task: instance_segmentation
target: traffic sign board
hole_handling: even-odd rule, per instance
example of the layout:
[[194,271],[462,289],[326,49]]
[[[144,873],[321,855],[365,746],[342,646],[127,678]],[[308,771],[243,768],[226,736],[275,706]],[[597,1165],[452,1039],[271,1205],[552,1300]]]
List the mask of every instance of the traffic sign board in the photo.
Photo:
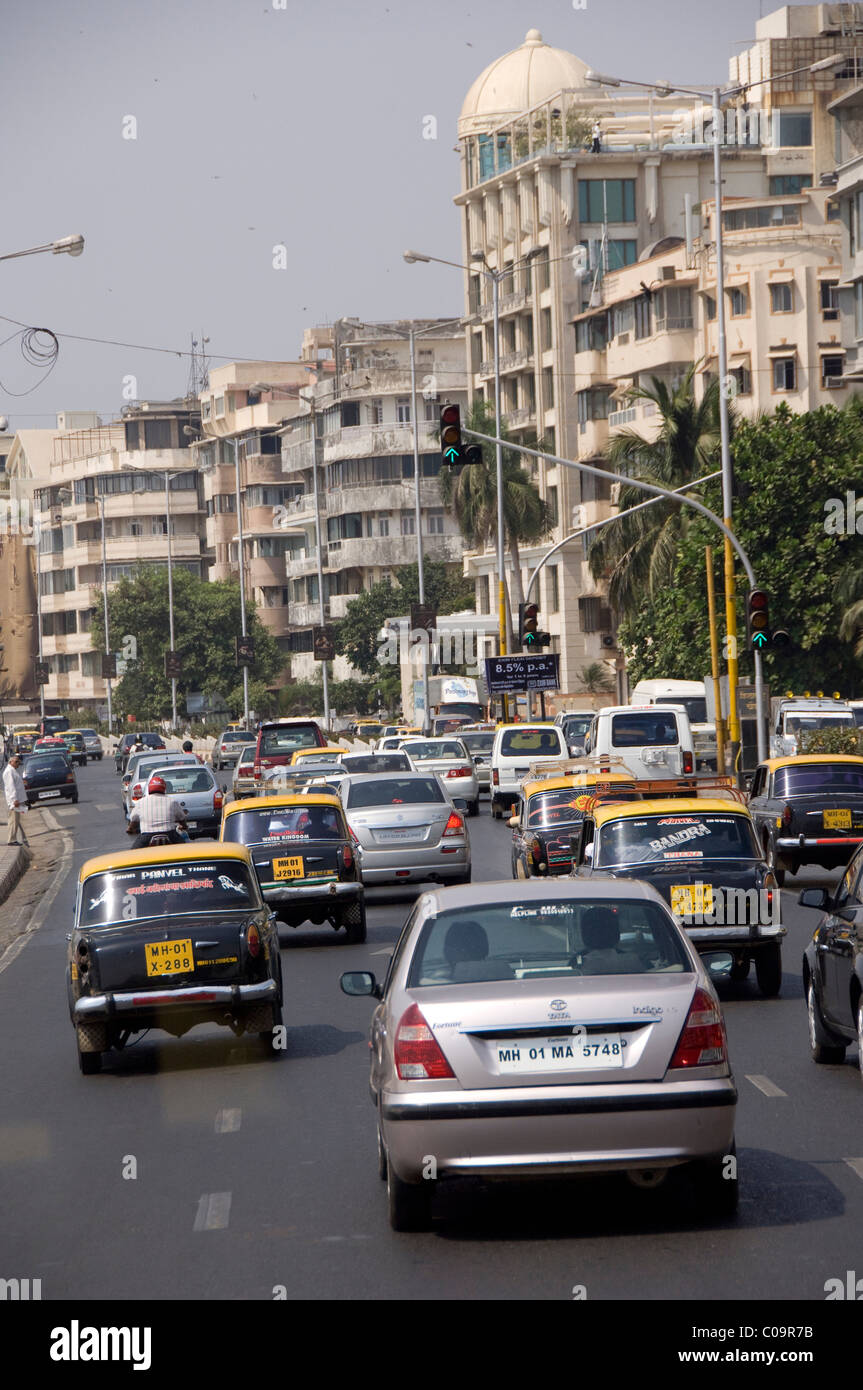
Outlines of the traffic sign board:
[[313,656],[315,661],[327,661],[334,660],[336,655],[335,644],[335,635],[333,626],[315,626],[313,630]]

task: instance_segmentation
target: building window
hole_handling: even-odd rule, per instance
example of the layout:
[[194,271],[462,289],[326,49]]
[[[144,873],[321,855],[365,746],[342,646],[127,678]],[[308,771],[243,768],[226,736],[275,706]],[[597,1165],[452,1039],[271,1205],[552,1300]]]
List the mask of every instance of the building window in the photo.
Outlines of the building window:
[[543,368],[542,376],[543,385],[544,409],[549,410],[554,408],[554,392],[553,367]]
[[549,612],[555,613],[559,611],[559,567],[555,565],[547,568],[546,573],[546,603]]
[[398,398],[396,402],[396,418],[398,423],[403,424],[411,424],[411,403],[410,398]]
[[644,295],[634,301],[634,312],[635,336],[638,340],[650,337],[653,331],[652,314],[652,296]]
[[155,419],[144,421],[144,444],[146,449],[160,450],[171,448],[171,421]]
[[369,402],[369,419],[371,425],[380,425],[383,421],[383,403],[381,399],[374,399]]
[[576,392],[577,414],[581,433],[588,422],[596,420],[607,419],[609,412],[610,393],[608,389],[596,388]]
[[633,239],[609,239],[607,243],[607,267],[608,271],[614,271],[635,263],[637,259],[637,241]]
[[211,398],[205,397],[201,403],[201,408],[202,420],[207,421],[211,419],[212,405]]
[[579,216],[580,222],[595,223],[631,223],[636,221],[635,179],[591,179],[578,181]]
[[225,399],[224,395],[219,395],[214,398],[214,402],[215,416],[218,418],[225,415]]
[[615,306],[612,311],[612,336],[617,337],[624,333],[633,333],[635,326],[635,300],[628,300]]
[[436,534],[441,535],[444,531],[444,509],[432,509],[427,514],[427,530],[430,535]]
[[708,321],[712,321],[716,319],[717,313],[717,305],[716,298],[710,295],[704,294],[704,301],[706,317]]
[[769,196],[792,196],[799,195],[804,188],[811,188],[813,184],[811,172],[803,174],[794,174],[772,175],[769,180]]
[[747,363],[731,367],[729,374],[736,383],[736,395],[750,395],[752,390],[751,383],[751,372],[749,364]]
[[401,532],[402,536],[412,536],[416,534],[415,515],[411,512],[403,512],[401,515]]
[[746,316],[748,313],[748,292],[746,288],[740,287],[734,287],[729,290],[729,295],[730,315],[733,317]]
[[487,614],[490,610],[490,586],[489,575],[478,576],[476,583],[476,598],[477,612],[481,614]]
[[821,383],[822,389],[838,389],[846,384],[843,380],[844,358],[840,353],[821,356]]
[[834,198],[827,200],[825,210],[825,220],[834,221],[840,219],[841,213],[839,200]]
[[541,312],[541,342],[543,351],[551,349],[552,345],[552,321],[550,308],[543,308]]
[[822,280],[819,284],[821,313],[825,320],[835,321],[839,319],[838,291],[838,280]]
[[787,282],[769,284],[771,307],[771,314],[789,313],[793,312],[793,293],[791,283]]
[[575,326],[576,352],[604,350],[607,345],[608,337],[608,316],[606,312],[577,322]]
[[773,143],[775,147],[807,147],[812,145],[812,112],[796,112],[780,109],[774,113]]
[[388,516],[382,516],[378,518],[378,535],[381,537],[388,537],[390,521]]
[[558,525],[559,519],[558,492],[557,487],[550,487],[547,491],[546,499],[550,523],[553,527]]
[[155,536],[162,536],[167,535],[167,520],[162,518],[152,518],[151,523],[151,534]]
[[796,382],[797,372],[796,356],[774,358],[773,363],[773,392],[794,392],[797,388]]
[[781,226],[799,226],[801,219],[800,207],[796,204],[774,204],[737,209],[723,213],[723,225],[726,230],[732,231]]
[[129,535],[132,537],[141,537],[143,534],[143,527],[141,521],[131,521],[129,524]]
[[660,291],[658,297],[656,331],[673,331],[693,328],[692,304],[692,292],[688,286],[673,286]]

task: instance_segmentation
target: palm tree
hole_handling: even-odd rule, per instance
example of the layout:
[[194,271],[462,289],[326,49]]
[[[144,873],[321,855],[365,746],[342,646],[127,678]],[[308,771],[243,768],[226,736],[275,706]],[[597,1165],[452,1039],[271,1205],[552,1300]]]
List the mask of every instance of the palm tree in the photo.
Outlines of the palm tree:
[[[650,387],[637,386],[628,392],[628,399],[651,402],[662,417],[656,437],[647,440],[632,428],[620,431],[610,439],[604,457],[614,470],[674,490],[713,469],[719,448],[719,383],[711,380],[699,402],[694,397],[694,362],[677,388],[670,388],[666,382],[652,376]],[[657,500],[651,507],[611,522],[590,547],[589,562],[594,578],[608,577],[610,605],[622,616],[639,610],[646,592],[652,593],[670,582],[678,541],[686,532],[689,517],[680,505]],[[634,487],[622,486],[618,505],[621,511],[645,500],[645,493]]]
[[[483,445],[483,464],[462,467],[457,473],[445,466],[440,472],[440,492],[445,506],[453,510],[463,537],[471,549],[483,549],[497,539],[497,489],[495,456],[492,446]],[[550,532],[552,521],[547,502],[541,496],[535,483],[521,463],[521,456],[516,450],[504,448],[502,459],[505,545],[512,563],[516,603],[524,602],[519,545],[535,544]],[[476,397],[467,413],[466,428],[493,436],[495,419],[493,406]],[[548,446],[531,431],[524,431],[519,441],[528,447],[542,450]],[[501,428],[501,439],[516,438],[503,422]]]
[[615,689],[615,682],[606,665],[601,662],[593,662],[582,668],[579,674],[582,689],[585,693],[594,694],[607,693]]

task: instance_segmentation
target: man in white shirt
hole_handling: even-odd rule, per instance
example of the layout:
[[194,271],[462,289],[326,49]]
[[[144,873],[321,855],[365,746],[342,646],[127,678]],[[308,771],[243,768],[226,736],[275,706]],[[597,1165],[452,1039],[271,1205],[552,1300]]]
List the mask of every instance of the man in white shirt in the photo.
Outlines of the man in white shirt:
[[23,824],[22,816],[28,809],[27,794],[20,768],[22,760],[20,754],[14,754],[10,759],[3,774],[3,787],[7,809],[8,831],[7,843],[10,845],[18,843],[18,834],[20,830],[22,844],[29,844]]
[[183,837],[176,827],[186,827],[186,812],[176,797],[166,795],[166,783],[162,777],[155,775],[149,781],[146,794],[134,804],[129,820],[128,833],[138,832],[131,848],[149,847],[151,834],[165,834],[171,843],[183,843]]

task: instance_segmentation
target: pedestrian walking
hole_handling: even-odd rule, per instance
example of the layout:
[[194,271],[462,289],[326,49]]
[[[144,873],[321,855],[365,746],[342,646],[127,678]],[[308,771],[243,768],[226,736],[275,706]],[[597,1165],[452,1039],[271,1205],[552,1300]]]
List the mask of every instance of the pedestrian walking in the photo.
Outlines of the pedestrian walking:
[[3,787],[7,809],[8,831],[7,843],[10,845],[18,843],[18,835],[20,830],[22,844],[29,844],[24,827],[22,817],[28,809],[27,794],[20,768],[22,760],[20,754],[15,753],[10,759],[3,773]]

